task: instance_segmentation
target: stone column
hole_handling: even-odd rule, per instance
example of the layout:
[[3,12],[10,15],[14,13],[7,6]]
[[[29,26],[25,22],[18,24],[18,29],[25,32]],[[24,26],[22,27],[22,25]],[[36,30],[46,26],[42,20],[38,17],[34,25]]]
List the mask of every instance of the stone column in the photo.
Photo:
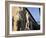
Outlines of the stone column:
[[19,19],[19,15],[18,17],[20,9],[19,7],[12,7],[12,15],[14,18],[14,28],[13,26],[14,31],[17,31],[17,22]]

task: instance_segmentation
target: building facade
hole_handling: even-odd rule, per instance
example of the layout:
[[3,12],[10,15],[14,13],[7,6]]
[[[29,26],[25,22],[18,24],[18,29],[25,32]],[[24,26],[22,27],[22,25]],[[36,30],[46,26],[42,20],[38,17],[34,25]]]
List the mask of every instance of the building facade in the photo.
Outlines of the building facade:
[[[35,20],[28,9],[24,7],[14,7],[12,8],[13,10],[12,10],[12,16],[13,18],[12,18],[12,26],[13,26],[13,29],[14,31],[24,31],[24,30],[37,30],[38,28],[36,28],[36,26],[39,26],[38,23]],[[39,29],[40,29],[40,28]]]

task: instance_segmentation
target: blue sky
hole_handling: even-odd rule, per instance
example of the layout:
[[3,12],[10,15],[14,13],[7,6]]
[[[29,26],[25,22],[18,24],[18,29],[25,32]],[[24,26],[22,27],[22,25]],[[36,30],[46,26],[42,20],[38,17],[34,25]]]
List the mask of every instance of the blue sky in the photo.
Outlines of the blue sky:
[[37,22],[40,21],[39,10],[39,8],[32,7],[28,7],[28,9],[34,18]]

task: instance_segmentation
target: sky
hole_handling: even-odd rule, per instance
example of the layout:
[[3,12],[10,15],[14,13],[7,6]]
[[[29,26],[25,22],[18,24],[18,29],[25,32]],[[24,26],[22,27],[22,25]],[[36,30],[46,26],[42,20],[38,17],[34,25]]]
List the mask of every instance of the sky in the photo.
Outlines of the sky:
[[39,10],[39,8],[32,7],[28,7],[28,9],[34,18],[37,22],[40,21]]

